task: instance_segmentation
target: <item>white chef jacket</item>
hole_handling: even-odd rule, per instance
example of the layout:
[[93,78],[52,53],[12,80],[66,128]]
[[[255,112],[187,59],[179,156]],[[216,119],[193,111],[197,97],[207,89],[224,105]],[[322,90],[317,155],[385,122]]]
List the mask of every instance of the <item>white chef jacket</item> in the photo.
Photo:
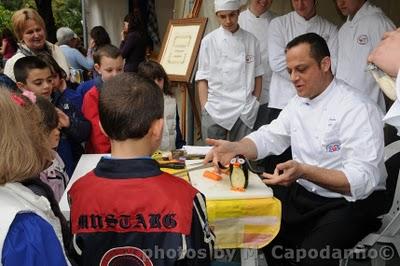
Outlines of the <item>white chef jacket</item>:
[[268,41],[268,28],[271,20],[277,15],[269,11],[267,11],[259,16],[256,16],[248,9],[240,13],[239,18],[239,24],[241,28],[246,30],[253,34],[258,39],[260,46],[261,53],[262,63],[264,67],[264,73],[262,81],[262,90],[260,98],[260,104],[268,103],[269,91],[270,82],[271,82],[272,71],[269,65],[268,58],[267,39]]
[[332,71],[335,72],[335,68],[337,57],[337,27],[333,24],[317,15],[310,19],[306,20],[294,11],[276,18],[271,21],[268,34],[268,49],[270,66],[273,72],[270,87],[269,108],[283,109],[289,101],[297,93],[291,81],[287,71],[285,49],[287,44],[296,37],[303,34],[313,32],[318,34],[326,40],[330,51],[332,63]]
[[239,117],[247,127],[252,128],[256,119],[259,103],[253,94],[255,83],[255,77],[262,76],[264,73],[258,41],[254,35],[240,28],[235,33],[225,30],[221,26],[204,37],[201,43],[199,58],[198,69],[195,80],[208,80],[208,97],[205,108],[215,122],[222,127],[230,131]]
[[339,31],[338,36],[339,47],[338,54],[338,61],[336,77],[345,81],[351,86],[360,90],[364,94],[368,96],[381,107],[384,112],[385,105],[383,96],[378,85],[371,74],[366,71],[367,67],[367,60],[368,56],[381,40],[384,32],[395,30],[395,27],[391,20],[383,13],[381,9],[371,5],[367,0],[359,11],[355,15],[352,20],[348,17],[346,22],[342,26]]
[[384,189],[387,174],[384,164],[384,143],[382,119],[383,115],[378,106],[370,100],[340,80],[334,79],[324,92],[312,100],[295,96],[282,111],[277,119],[270,124],[262,127],[248,136],[256,145],[259,160],[271,154],[280,154],[291,145],[293,159],[299,162],[324,168],[342,171],[350,182],[351,196],[343,195],[326,189],[304,179],[298,179],[297,182],[309,191],[325,197],[336,198],[344,197],[349,201],[364,199],[374,191]]

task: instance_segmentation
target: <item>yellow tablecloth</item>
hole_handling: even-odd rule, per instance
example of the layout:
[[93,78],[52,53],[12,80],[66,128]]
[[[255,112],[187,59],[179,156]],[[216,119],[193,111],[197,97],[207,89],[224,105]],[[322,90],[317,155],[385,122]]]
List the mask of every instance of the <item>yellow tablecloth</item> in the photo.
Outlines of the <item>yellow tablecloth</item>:
[[[279,232],[281,219],[281,204],[279,200],[272,197],[272,198],[233,200],[207,200],[207,210],[209,223],[216,237],[215,247],[219,249],[232,248],[247,248],[258,249],[263,247],[270,243]],[[177,170],[165,169],[161,169],[172,174]]]

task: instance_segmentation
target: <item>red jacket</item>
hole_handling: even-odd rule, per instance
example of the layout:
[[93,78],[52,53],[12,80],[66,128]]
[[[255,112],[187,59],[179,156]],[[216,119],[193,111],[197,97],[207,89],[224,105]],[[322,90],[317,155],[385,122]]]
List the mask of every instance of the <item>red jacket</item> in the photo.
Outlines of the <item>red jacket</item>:
[[86,153],[111,153],[111,147],[109,138],[101,132],[99,122],[100,122],[99,117],[99,110],[98,106],[99,100],[99,89],[94,85],[85,95],[83,101],[82,108],[82,112],[85,118],[90,121],[92,130],[91,131],[90,137],[86,145]]
[[150,158],[132,159],[116,159],[102,158],[94,170],[90,172],[74,183],[69,191],[69,200],[71,207],[71,226],[80,265],[110,265],[118,260],[130,261],[137,257],[141,258],[144,265],[209,265],[212,251],[214,238],[207,221],[204,196],[184,180],[160,171],[158,163]]

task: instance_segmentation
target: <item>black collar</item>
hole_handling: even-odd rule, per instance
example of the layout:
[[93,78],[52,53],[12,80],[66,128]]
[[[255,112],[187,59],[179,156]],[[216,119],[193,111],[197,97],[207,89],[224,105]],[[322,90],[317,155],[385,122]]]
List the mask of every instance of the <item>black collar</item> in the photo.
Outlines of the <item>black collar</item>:
[[94,170],[95,175],[100,177],[116,179],[137,178],[141,178],[157,176],[162,174],[159,165],[155,160],[151,159],[142,158],[134,159],[116,159],[106,158],[102,157]]

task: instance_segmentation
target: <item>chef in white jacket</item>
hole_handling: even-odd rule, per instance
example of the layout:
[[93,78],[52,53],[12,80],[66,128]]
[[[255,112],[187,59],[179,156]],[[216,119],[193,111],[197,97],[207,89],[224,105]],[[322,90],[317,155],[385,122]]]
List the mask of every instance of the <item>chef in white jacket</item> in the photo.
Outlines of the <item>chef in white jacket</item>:
[[327,42],[330,51],[333,64],[333,72],[335,72],[336,59],[337,55],[337,26],[317,15],[316,10],[316,0],[305,0],[301,1],[295,0],[291,0],[294,11],[279,17],[272,20],[269,28],[268,39],[269,60],[272,71],[273,71],[270,88],[269,107],[273,109],[273,119],[277,117],[281,109],[285,107],[289,101],[296,93],[296,91],[287,72],[287,68],[285,54],[285,47],[288,42],[297,36],[305,33],[312,32],[316,33],[323,37]]
[[201,43],[198,68],[196,75],[200,103],[202,111],[202,131],[203,139],[208,137],[220,139],[238,140],[252,131],[256,118],[259,106],[259,99],[262,86],[262,76],[264,72],[258,41],[255,36],[239,27],[238,20],[240,4],[240,0],[215,0],[215,10],[217,18],[221,26],[204,37]]
[[270,122],[268,119],[268,105],[269,89],[272,73],[268,60],[268,51],[267,47],[268,35],[268,30],[271,20],[276,17],[276,14],[268,10],[272,4],[272,0],[251,0],[247,9],[239,14],[239,24],[241,28],[248,31],[258,38],[259,41],[263,67],[264,65],[264,73],[262,81],[262,89],[260,97],[260,105],[254,129],[257,129],[261,126]]
[[[262,158],[270,154],[278,154],[291,145],[294,159],[277,165],[274,173],[263,173],[264,183],[273,186],[274,195],[282,201],[282,219],[281,230],[276,239],[267,246],[266,255],[268,265],[291,265],[288,259],[303,265],[338,265],[338,255],[332,257],[323,255],[351,248],[368,233],[379,228],[378,215],[382,214],[386,174],[384,163],[384,150],[382,113],[375,103],[341,80],[335,79],[332,73],[328,47],[323,38],[315,33],[308,33],[297,37],[287,45],[286,54],[288,71],[298,94],[292,98],[276,120],[252,133],[238,142],[231,142],[219,140],[208,140],[208,144],[215,146],[204,160],[225,163],[238,153],[250,159]],[[301,257],[284,257],[287,249],[297,255],[301,253]]]
[[372,5],[367,0],[336,0],[337,5],[343,15],[347,16],[347,20],[341,27],[339,31],[338,38],[339,47],[338,54],[338,60],[336,77],[343,80],[369,97],[374,101],[385,111],[385,104],[383,96],[371,74],[366,71],[367,67],[367,59],[369,54],[379,42],[382,38],[384,33],[395,29],[393,22],[385,15],[381,9]]

